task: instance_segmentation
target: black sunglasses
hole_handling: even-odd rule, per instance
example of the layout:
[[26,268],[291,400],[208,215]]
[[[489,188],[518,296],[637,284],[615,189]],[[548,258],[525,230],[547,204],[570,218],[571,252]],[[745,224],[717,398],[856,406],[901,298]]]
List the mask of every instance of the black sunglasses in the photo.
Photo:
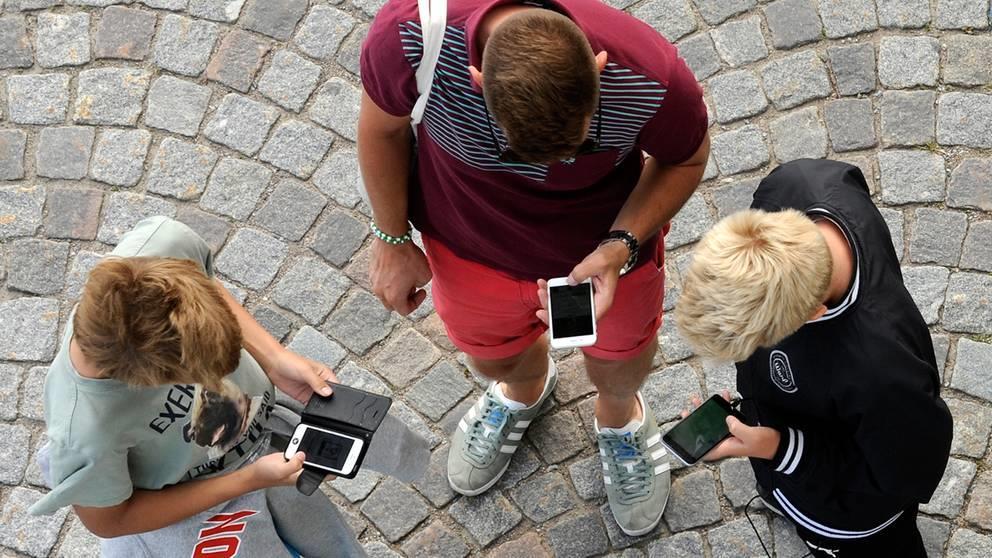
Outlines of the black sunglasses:
[[[570,161],[580,156],[588,154],[593,152],[599,148],[601,142],[602,122],[602,96],[600,95],[598,102],[596,117],[597,119],[595,139],[588,137],[579,147],[572,157],[562,161]],[[527,163],[509,147],[509,145],[502,146],[496,136],[492,118],[487,115],[487,122],[492,141],[498,152],[498,161],[505,163]]]

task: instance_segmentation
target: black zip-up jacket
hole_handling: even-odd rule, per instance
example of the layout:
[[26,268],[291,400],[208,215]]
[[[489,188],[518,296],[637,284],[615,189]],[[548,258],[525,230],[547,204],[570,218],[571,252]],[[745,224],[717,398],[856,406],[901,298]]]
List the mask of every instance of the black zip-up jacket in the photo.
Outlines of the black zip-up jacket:
[[887,226],[871,199],[861,170],[848,164],[825,160],[800,160],[780,166],[761,182],[750,207],[772,212],[793,208],[813,217],[826,216],[843,229],[857,257],[856,277],[844,301],[819,320],[809,323],[771,349],[761,349],[738,365],[738,389],[744,399],[742,410],[750,423],[776,428],[783,437],[773,460],[751,458],[757,481],[773,497],[772,503],[801,526],[827,537],[849,540],[870,536],[894,521],[902,511],[930,499],[946,467],[952,435],[952,418],[939,393],[940,384],[929,330],[904,284]]

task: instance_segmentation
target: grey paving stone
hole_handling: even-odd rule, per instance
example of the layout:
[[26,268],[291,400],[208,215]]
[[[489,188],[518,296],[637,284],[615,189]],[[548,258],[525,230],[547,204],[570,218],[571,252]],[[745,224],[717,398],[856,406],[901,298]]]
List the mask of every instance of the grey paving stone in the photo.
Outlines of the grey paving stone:
[[363,355],[373,346],[389,335],[397,321],[394,315],[383,307],[379,301],[367,291],[360,290],[345,299],[329,318],[324,331],[357,355]]
[[733,131],[723,133],[714,137],[712,141],[712,150],[722,175],[731,175],[759,168],[769,162],[769,152],[762,132],[756,125],[747,125]]
[[939,29],[987,29],[989,25],[989,12],[986,2],[971,0],[937,0],[934,24]]
[[827,152],[827,130],[821,120],[818,109],[814,106],[806,108],[794,111],[784,116],[772,120],[769,125],[772,141],[772,147],[778,162],[783,163],[802,158],[823,158]]
[[450,361],[442,361],[436,365],[406,393],[406,401],[417,410],[435,422],[439,421],[444,415],[462,399],[472,391],[473,383],[466,378],[461,366]]
[[717,212],[717,219],[722,219],[731,214],[749,207],[753,198],[753,194],[757,187],[760,181],[759,179],[744,179],[731,182],[712,189],[710,191],[711,197]]
[[562,410],[554,413],[545,415],[536,420],[528,429],[527,436],[533,444],[545,462],[552,464],[561,462],[585,449],[585,434],[579,417],[572,410]]
[[396,336],[387,343],[372,360],[372,368],[382,376],[391,384],[398,388],[406,386],[437,361],[441,354],[427,339],[413,329],[408,329]]
[[10,129],[8,130],[0,130],[0,180],[17,180],[23,178],[24,174],[24,156],[27,140],[27,136],[24,131],[16,129]]
[[[766,518],[761,515],[752,519],[754,529],[746,518],[740,518],[726,523],[709,531],[706,535],[714,558],[732,558],[742,556],[759,556],[764,552],[760,541],[772,541],[772,534]],[[760,539],[756,536],[755,528],[760,535]]]
[[[522,481],[530,476],[540,468],[542,464],[535,450],[531,449],[528,445],[525,444],[517,447],[519,448],[513,457],[508,468],[495,487],[500,490],[513,488]],[[475,403],[476,398],[470,397],[462,402]],[[452,413],[459,410],[462,405],[459,405]],[[464,412],[459,414],[464,417]]]
[[151,134],[145,130],[132,130],[104,129],[101,133],[96,145],[90,166],[89,177],[95,180],[116,186],[128,187],[137,184],[143,173],[144,163],[151,140]]
[[14,11],[23,11],[43,9],[55,6],[57,4],[62,2],[62,0],[7,0],[8,9]]
[[697,558],[704,555],[704,547],[702,539],[699,533],[690,531],[676,534],[672,536],[659,539],[647,546],[648,558]]
[[216,165],[203,195],[200,200],[200,205],[207,210],[229,216],[237,220],[245,220],[255,208],[262,193],[267,187],[272,177],[273,172],[260,164],[233,158],[224,158]]
[[723,124],[729,123],[763,113],[768,108],[768,101],[755,73],[750,70],[739,70],[720,74],[710,79],[709,84],[717,121]]
[[788,557],[799,556],[809,552],[808,548],[801,538],[797,534],[794,524],[787,520],[775,514],[771,514],[771,526],[774,542],[774,556],[784,556]]
[[[26,375],[22,391],[23,395],[20,402],[19,411],[19,415],[23,418],[36,421],[44,421],[44,392],[45,382],[48,370],[47,366],[37,366],[31,368]],[[31,460],[33,454],[29,454],[28,459]],[[28,447],[28,443],[20,447]]]
[[881,112],[881,135],[883,144],[887,146],[906,146],[925,145],[935,140],[936,93],[932,91],[886,91],[882,93]]
[[57,541],[60,529],[70,509],[64,508],[48,516],[34,516],[27,513],[28,508],[43,497],[42,492],[22,487],[16,487],[9,493],[0,516],[0,545],[10,548],[37,558],[43,558],[47,556]]
[[212,252],[216,254],[223,246],[232,228],[230,224],[225,220],[187,205],[183,205],[178,209],[176,219],[188,226],[204,239]]
[[269,131],[280,115],[275,108],[234,93],[225,96],[205,127],[204,134],[210,140],[236,150],[248,156],[254,155],[262,146]]
[[720,506],[716,491],[716,484],[713,474],[707,470],[702,470],[681,477],[673,481],[668,503],[665,510],[664,518],[671,531],[677,532],[710,524],[720,520]]
[[400,554],[390,549],[386,544],[379,542],[368,542],[363,545],[363,550],[365,551],[369,558],[403,558]]
[[518,524],[522,519],[521,513],[514,507],[510,501],[497,491],[489,491],[479,496],[471,498],[460,498],[448,508],[448,514],[457,522],[466,529],[479,545],[485,547]]
[[219,26],[210,22],[170,14],[163,17],[154,46],[153,56],[155,64],[164,69],[186,76],[199,76],[206,68],[212,51],[220,32]]
[[320,67],[309,61],[286,50],[281,50],[274,55],[269,67],[263,74],[258,83],[258,91],[282,107],[298,112],[303,106],[316,86],[321,72]]
[[778,49],[790,49],[800,45],[820,40],[823,35],[823,27],[815,6],[813,0],[777,0],[764,8],[765,17],[772,37],[772,45]]
[[659,343],[659,349],[665,363],[675,363],[686,359],[694,355],[692,348],[678,332],[674,319],[666,319],[663,323],[658,335]]
[[357,140],[357,118],[361,96],[361,91],[347,81],[337,77],[333,77],[322,85],[316,95],[309,112],[309,117],[315,122],[331,129],[340,135],[353,141]]
[[96,59],[107,58],[114,58],[134,60],[142,60],[149,55],[157,18],[155,14],[147,11],[116,6],[112,6],[103,11],[96,33],[94,54]]
[[18,391],[23,374],[22,368],[12,364],[0,363],[0,420],[7,421],[12,421],[17,418],[17,413],[19,396]]
[[871,43],[856,43],[851,45],[831,46],[827,50],[827,52],[839,95],[849,96],[874,91],[876,84],[876,63],[874,47]]
[[73,519],[71,525],[59,547],[57,558],[88,558],[94,556],[98,556],[100,552],[100,539],[88,531],[79,519]]
[[363,470],[353,479],[347,479],[339,478],[329,483],[332,488],[346,498],[350,503],[354,503],[363,500],[368,497],[383,477],[383,475],[369,470]]
[[912,266],[902,268],[904,282],[908,290],[927,324],[931,325],[938,322],[940,309],[943,305],[950,272],[947,268],[936,266]]
[[271,47],[269,42],[240,29],[234,29],[225,36],[206,69],[206,78],[222,83],[243,93],[248,91],[261,64],[263,58]]
[[594,500],[606,497],[605,488],[602,471],[601,461],[599,455],[594,455],[589,457],[579,460],[569,465],[569,475],[576,492],[582,500]]
[[51,68],[63,66],[78,66],[90,61],[89,14],[82,12],[62,14],[43,12],[38,14],[36,32],[37,64],[45,68]]
[[143,4],[152,8],[176,11],[185,10],[189,1],[190,0],[138,0]]
[[504,558],[551,558],[551,555],[542,544],[542,537],[532,530],[518,538],[504,543],[494,548],[490,556]]
[[955,518],[962,509],[967,491],[976,472],[976,465],[971,462],[951,457],[949,460],[942,479],[929,503],[920,506],[920,511],[929,514]]
[[[269,333],[280,342],[288,335],[292,328],[292,321],[280,311],[271,306],[259,306],[252,311],[253,318]],[[347,381],[343,378],[340,370],[336,371],[339,380],[349,385],[354,385]]]
[[70,179],[81,179],[87,175],[89,161],[96,131],[91,127],[67,126],[45,128],[41,131],[36,149],[36,175],[44,177]]
[[981,334],[987,334],[992,333],[992,300],[988,295],[992,290],[992,276],[981,273],[953,273],[949,282],[943,317],[945,329],[950,331]]
[[389,414],[391,414],[406,425],[411,431],[427,440],[429,448],[433,449],[443,441],[441,437],[437,436],[427,425],[423,418],[403,402],[394,400],[393,404],[390,408]]
[[806,50],[795,54],[769,62],[762,68],[761,73],[765,92],[776,108],[782,110],[798,106],[812,100],[830,96],[832,91],[825,66],[814,50]]
[[308,2],[304,0],[250,0],[244,10],[240,23],[247,28],[283,41],[287,40],[306,11]]
[[558,383],[553,394],[558,403],[565,404],[586,395],[593,393],[596,389],[589,379],[582,358],[571,357],[556,363],[558,374]]
[[334,265],[340,267],[348,263],[351,257],[360,247],[369,233],[369,226],[363,221],[359,221],[346,211],[333,210],[324,222],[317,226],[311,245],[312,249]]
[[903,231],[905,220],[901,211],[887,207],[878,208],[889,229],[889,234],[892,238],[892,246],[896,253],[896,258],[902,261],[903,247]]
[[879,25],[884,28],[891,28],[912,29],[925,27],[930,21],[930,0],[876,0]]
[[[287,348],[305,357],[333,368],[337,367],[347,355],[347,351],[339,345],[322,334],[311,326],[303,326],[295,335],[287,346]],[[397,406],[394,402],[393,409]]]
[[237,20],[244,4],[246,0],[190,0],[188,7],[189,14],[196,17],[222,22],[230,23]]
[[915,209],[915,222],[910,236],[909,253],[910,259],[915,263],[932,263],[951,266],[957,266],[961,254],[962,246],[968,226],[967,215],[963,212],[926,208]]
[[285,243],[263,232],[245,228],[237,231],[216,260],[216,269],[226,276],[252,289],[261,289],[271,283],[287,254],[287,247]]
[[469,548],[458,535],[447,528],[439,520],[435,520],[422,530],[415,534],[402,545],[403,552],[409,556],[428,556],[440,558],[461,558],[469,554]]
[[157,79],[150,88],[148,98],[148,107],[144,117],[145,125],[192,137],[196,135],[207,108],[211,93],[210,88],[166,75]]
[[373,17],[381,9],[386,2],[386,0],[351,0],[351,5],[361,10],[366,16]]
[[64,122],[66,116],[69,98],[68,88],[69,84],[69,76],[65,74],[36,74],[32,75],[11,75],[6,78],[7,98],[7,109],[9,120],[14,123],[43,125],[58,124]]
[[150,192],[186,200],[198,197],[206,187],[207,179],[218,157],[208,146],[186,142],[169,137],[163,140],[151,165],[146,187]]
[[743,13],[754,8],[756,4],[756,0],[693,0],[703,19],[710,25],[717,25],[730,18],[738,14]]
[[65,0],[66,4],[74,6],[104,7],[110,6],[116,4],[125,4],[133,2],[133,0]]
[[950,386],[954,388],[988,401],[992,401],[992,384],[989,380],[989,375],[992,370],[992,345],[961,337],[958,342],[957,353],[957,359]]
[[943,39],[946,46],[946,57],[942,69],[942,76],[945,83],[957,85],[972,86],[986,85],[992,83],[992,65],[988,64],[992,57],[992,37],[987,35],[983,36],[954,35]]
[[279,306],[297,313],[313,325],[321,323],[349,287],[350,282],[344,274],[314,258],[306,258],[300,260],[289,269],[275,287],[272,298]]
[[314,172],[333,142],[333,135],[317,127],[298,120],[290,120],[279,125],[274,132],[259,154],[259,159],[269,163],[302,179],[307,179]]
[[841,99],[827,102],[824,106],[824,114],[829,132],[832,147],[835,152],[842,152],[860,150],[876,146],[878,141],[875,129],[871,99]]
[[937,141],[943,145],[958,145],[980,149],[992,147],[992,95],[976,93],[947,93],[940,96],[938,103],[937,116]]
[[949,336],[945,334],[937,334],[931,333],[931,337],[934,350],[938,373],[941,379],[941,382],[944,383],[945,371],[948,354],[949,352],[950,340]]
[[33,51],[24,17],[17,15],[0,16],[0,69],[19,68],[27,68],[32,66],[34,62]]
[[294,45],[302,52],[314,58],[326,60],[335,54],[346,36],[351,32],[358,21],[349,14],[333,7],[318,5],[311,9],[293,40]]
[[757,16],[747,18],[726,23],[710,32],[716,48],[722,59],[733,68],[760,60],[768,56],[768,49],[765,43],[761,28],[761,19]]
[[422,498],[411,489],[392,478],[386,478],[365,501],[361,508],[362,512],[390,542],[395,542],[411,531],[428,516],[429,510]]
[[691,367],[685,363],[680,363],[651,374],[642,386],[641,391],[646,403],[653,410],[656,420],[661,423],[678,417],[687,404],[691,395],[700,393],[700,386],[697,378]]
[[311,189],[301,182],[294,179],[284,179],[277,183],[274,191],[269,196],[266,202],[254,215],[252,222],[286,239],[295,241],[301,239],[311,226],[325,206],[327,202],[323,195]]
[[362,194],[364,187],[357,159],[357,153],[355,148],[348,146],[333,151],[317,171],[313,174],[312,181],[316,187],[340,205],[350,208],[356,207],[363,199]]
[[965,519],[971,523],[985,529],[992,529],[992,474],[987,470],[979,474],[978,478],[975,483],[965,515]]
[[29,447],[30,441],[30,430],[23,425],[0,423],[0,437],[3,441],[3,453],[4,459],[0,460],[0,483],[8,485],[17,485],[22,482],[29,457],[29,452],[23,449]]
[[342,44],[335,59],[337,63],[348,71],[356,76],[360,75],[360,57],[361,47],[368,34],[369,28],[369,24],[360,24],[356,28],[347,38]]
[[673,43],[698,29],[698,23],[690,8],[688,0],[651,0],[641,4],[629,13],[648,24],[660,33],[668,40]]
[[563,475],[557,472],[551,472],[529,478],[516,486],[510,493],[513,500],[519,507],[527,518],[538,523],[543,523],[576,507],[577,501],[568,488],[568,484]]
[[57,300],[45,298],[18,298],[0,303],[0,353],[8,361],[48,361],[54,356],[57,338],[59,304]]
[[950,184],[948,190],[947,205],[951,207],[980,209],[986,211],[992,211],[992,189],[988,188],[988,177],[992,175],[992,158],[965,158],[953,171],[950,178]]
[[709,32],[703,32],[684,39],[677,45],[679,53],[693,72],[697,80],[703,80],[720,70],[721,66],[721,61]]
[[81,294],[86,280],[91,270],[102,258],[102,254],[85,250],[80,250],[73,259],[68,273],[66,277],[66,287],[65,296],[66,300],[73,301],[77,300]]
[[105,202],[103,212],[103,217],[96,239],[107,244],[116,244],[122,235],[130,230],[142,219],[156,215],[175,216],[176,209],[174,204],[159,198],[127,192],[111,192]]
[[609,547],[609,542],[601,520],[600,514],[593,510],[589,510],[577,515],[564,518],[558,521],[547,530],[547,541],[557,558],[584,558],[604,553]]
[[85,124],[134,126],[142,109],[142,101],[149,86],[150,76],[149,71],[127,68],[96,68],[81,71],[77,79],[77,92],[73,118],[75,122]]
[[918,86],[932,86],[936,84],[939,72],[940,47],[937,39],[930,37],[911,37],[891,36],[882,38],[880,42],[878,72],[881,83],[888,88],[903,89]]
[[881,180],[882,201],[888,204],[902,204],[914,202],[934,202],[943,200],[945,189],[945,160],[939,155],[923,151],[901,150],[889,150],[878,153],[878,158]]
[[951,556],[955,558],[982,558],[987,555],[989,547],[992,547],[992,536],[987,536],[965,528],[958,528],[951,537],[947,547],[947,556]]
[[57,293],[64,288],[66,268],[69,252],[69,244],[39,239],[20,239],[10,243],[8,248],[9,270],[7,279],[8,287],[32,294],[44,295]]
[[666,249],[673,249],[696,241],[713,225],[714,221],[701,194],[695,193],[690,198],[673,221],[671,230],[666,237]]
[[449,447],[445,444],[435,450],[432,454],[428,468],[424,475],[411,484],[436,507],[442,507],[455,498],[456,494],[451,488],[447,478],[447,462]]
[[971,222],[964,244],[960,261],[960,268],[992,272],[992,221]]
[[[945,397],[944,399],[954,418],[953,425],[953,439],[951,447],[951,455],[963,455],[975,458],[980,458],[984,455],[989,443],[989,438],[992,433],[992,409],[976,403],[949,397]],[[975,485],[980,486],[981,482]]]
[[835,39],[873,30],[878,28],[875,4],[872,0],[819,0],[819,10],[827,38]]
[[740,508],[746,505],[756,493],[754,472],[747,458],[723,459],[719,464],[720,479],[724,494],[735,508]]
[[732,393],[736,392],[736,379],[737,373],[736,368],[733,363],[716,361],[709,359],[702,359],[704,378],[705,395],[709,395],[720,394],[724,389]]

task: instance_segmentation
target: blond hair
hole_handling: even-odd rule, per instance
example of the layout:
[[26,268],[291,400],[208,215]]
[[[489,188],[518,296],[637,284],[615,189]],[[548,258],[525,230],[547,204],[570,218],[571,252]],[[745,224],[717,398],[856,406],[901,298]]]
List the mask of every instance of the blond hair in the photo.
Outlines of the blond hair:
[[115,379],[132,386],[157,386],[178,383],[192,383],[216,390],[224,377],[236,368],[240,359],[242,335],[235,317],[214,282],[205,275],[193,261],[167,258],[132,257],[108,259],[100,263],[91,271],[73,319],[74,338],[79,349],[88,362],[105,377]]
[[727,217],[706,234],[694,250],[693,260],[683,281],[683,289],[675,308],[675,317],[680,334],[703,356],[735,361],[744,360],[760,347],[773,346],[800,328],[824,302],[832,273],[832,259],[825,240],[814,222],[802,213],[792,210],[770,213],[758,210],[746,210]]

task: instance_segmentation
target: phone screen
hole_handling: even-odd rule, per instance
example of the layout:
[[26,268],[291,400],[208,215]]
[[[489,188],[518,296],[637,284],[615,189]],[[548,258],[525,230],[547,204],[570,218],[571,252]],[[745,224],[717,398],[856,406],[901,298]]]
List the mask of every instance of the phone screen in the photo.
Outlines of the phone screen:
[[731,414],[728,404],[717,395],[709,399],[673,428],[664,437],[666,444],[685,461],[690,464],[699,460],[721,441],[730,434],[726,422],[726,417]]
[[549,288],[549,296],[551,309],[552,331],[555,338],[560,338],[593,335],[593,316],[590,293],[591,283],[581,283],[575,286],[555,286]]
[[299,451],[303,451],[306,455],[306,461],[313,464],[341,471],[354,444],[354,440],[327,432],[308,428],[304,433],[299,446]]

